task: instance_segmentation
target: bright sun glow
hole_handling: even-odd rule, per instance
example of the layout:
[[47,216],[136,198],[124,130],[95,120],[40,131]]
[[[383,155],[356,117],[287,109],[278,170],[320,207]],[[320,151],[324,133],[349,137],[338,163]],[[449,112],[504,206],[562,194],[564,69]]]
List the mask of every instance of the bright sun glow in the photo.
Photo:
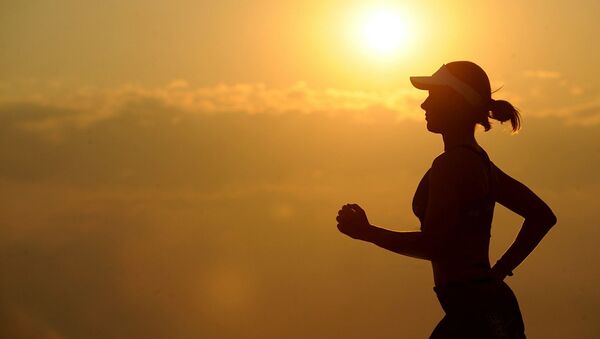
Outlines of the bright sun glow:
[[358,39],[359,49],[374,57],[383,58],[392,57],[409,48],[410,33],[408,20],[403,16],[401,11],[393,8],[380,7],[362,10],[356,18],[354,22],[354,39]]

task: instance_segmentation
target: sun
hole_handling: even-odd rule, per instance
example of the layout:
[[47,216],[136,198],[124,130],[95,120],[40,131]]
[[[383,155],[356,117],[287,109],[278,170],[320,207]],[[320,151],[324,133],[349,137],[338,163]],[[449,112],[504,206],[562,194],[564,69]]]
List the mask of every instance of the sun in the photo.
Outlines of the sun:
[[409,48],[410,33],[409,26],[409,22],[400,10],[394,8],[376,7],[377,8],[364,9],[359,13],[354,21],[354,30],[353,34],[357,42],[358,47],[362,52],[375,57],[384,58],[392,57]]

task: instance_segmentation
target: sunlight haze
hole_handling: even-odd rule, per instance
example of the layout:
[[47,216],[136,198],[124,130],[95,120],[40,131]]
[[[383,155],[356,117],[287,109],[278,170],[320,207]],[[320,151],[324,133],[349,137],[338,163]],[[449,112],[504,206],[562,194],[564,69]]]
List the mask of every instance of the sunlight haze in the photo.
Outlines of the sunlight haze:
[[[490,77],[494,98],[511,101],[522,113],[523,129],[512,136],[509,123],[494,121],[488,133],[478,126],[475,137],[497,166],[529,187],[554,209],[559,222],[507,281],[518,297],[528,338],[600,338],[600,271],[598,202],[600,163],[599,1],[343,1],[339,0],[279,1],[38,0],[0,3],[0,244],[0,337],[52,339],[89,338],[204,338],[208,339],[285,338],[426,338],[443,314],[434,293],[430,263],[396,255],[370,244],[350,240],[336,229],[336,212],[345,203],[361,204],[373,224],[399,231],[419,230],[419,221],[411,210],[412,197],[422,176],[444,150],[441,135],[428,132],[421,105],[428,93],[411,87],[409,76],[431,74],[450,61],[470,60],[482,66]],[[524,220],[497,203],[492,229],[490,260],[494,263],[512,242]]]

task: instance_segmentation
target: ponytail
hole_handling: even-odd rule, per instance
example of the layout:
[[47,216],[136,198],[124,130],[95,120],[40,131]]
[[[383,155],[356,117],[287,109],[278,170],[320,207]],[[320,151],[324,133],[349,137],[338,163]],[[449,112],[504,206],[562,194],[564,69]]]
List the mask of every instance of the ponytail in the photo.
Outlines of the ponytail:
[[478,114],[479,118],[477,122],[483,126],[486,132],[491,129],[491,125],[489,119],[490,118],[497,120],[503,123],[510,120],[512,127],[513,135],[521,128],[521,119],[519,111],[511,104],[507,101],[503,100],[497,100],[491,99],[487,107],[481,108]]
[[515,133],[520,129],[521,125],[521,118],[519,112],[512,104],[507,101],[503,100],[497,100],[491,99],[489,106],[489,111],[492,113],[488,116],[491,118],[499,121],[503,123],[510,120],[512,127],[513,134]]

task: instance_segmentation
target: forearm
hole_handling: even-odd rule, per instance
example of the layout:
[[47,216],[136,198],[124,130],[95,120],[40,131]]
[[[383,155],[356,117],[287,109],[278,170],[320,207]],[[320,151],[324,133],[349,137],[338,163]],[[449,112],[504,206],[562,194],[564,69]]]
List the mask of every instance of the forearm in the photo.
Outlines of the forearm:
[[512,271],[524,261],[526,257],[530,254],[556,222],[555,218],[546,220],[540,219],[526,218],[519,233],[513,243],[496,264],[498,270],[505,272],[507,274],[512,275]]
[[371,226],[361,239],[393,252],[404,255],[420,259],[430,260],[430,255],[426,240],[421,231],[406,232],[398,232],[389,230],[375,226]]

